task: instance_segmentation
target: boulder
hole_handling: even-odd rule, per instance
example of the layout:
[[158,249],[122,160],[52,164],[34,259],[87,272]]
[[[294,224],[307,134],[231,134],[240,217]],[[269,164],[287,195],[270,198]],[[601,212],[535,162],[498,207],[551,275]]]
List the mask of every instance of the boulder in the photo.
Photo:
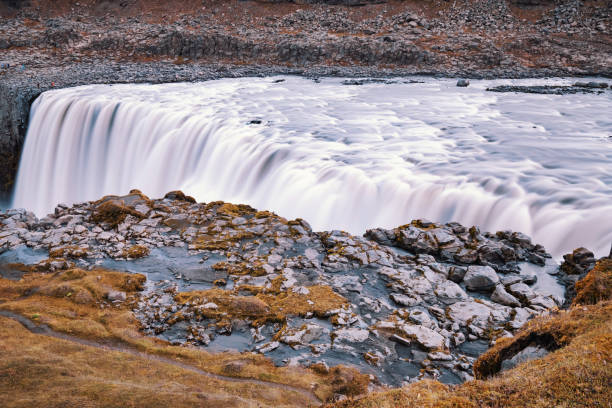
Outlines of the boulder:
[[493,290],[500,281],[499,277],[495,271],[490,266],[478,266],[474,265],[468,267],[468,269],[464,279],[467,289],[477,291],[483,291],[485,292]]
[[503,285],[497,285],[494,291],[491,296],[491,300],[498,303],[509,306],[516,307],[522,306],[518,299],[517,299],[506,291]]
[[458,285],[450,280],[448,280],[437,283],[435,288],[434,293],[439,299],[442,303],[446,304],[450,304],[455,303],[459,301],[465,300],[469,297],[464,290]]
[[491,315],[492,309],[484,304],[470,300],[468,301],[458,302],[449,306],[446,311],[449,318],[461,326],[466,326],[468,321],[479,326],[483,326],[488,324],[489,318]]
[[418,343],[425,348],[430,350],[433,349],[439,349],[444,348],[445,342],[445,338],[438,333],[426,327],[419,325],[413,325],[407,324],[400,327],[405,336],[416,341]]
[[526,303],[530,300],[536,297],[536,295],[529,286],[521,282],[522,283],[516,283],[512,285],[508,286],[507,291],[511,294],[518,298],[521,302]]

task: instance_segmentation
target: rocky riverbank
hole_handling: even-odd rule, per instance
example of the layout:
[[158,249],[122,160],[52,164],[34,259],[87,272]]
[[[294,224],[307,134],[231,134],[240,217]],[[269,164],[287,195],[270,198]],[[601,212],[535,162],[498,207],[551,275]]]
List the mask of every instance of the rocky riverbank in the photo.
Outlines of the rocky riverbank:
[[[1,214],[0,243],[4,277],[20,277],[13,264],[26,263],[36,272],[102,268],[142,273],[148,280],[133,310],[144,332],[178,345],[193,345],[213,350],[247,351],[264,354],[279,365],[330,366],[349,363],[382,383],[396,385],[432,377],[451,384],[472,379],[472,366],[477,357],[500,337],[511,336],[530,319],[561,306],[566,299],[554,276],[559,272],[543,248],[522,234],[510,232],[486,233],[454,223],[442,225],[422,220],[390,230],[374,229],[359,238],[341,231],[313,232],[305,220],[288,221],[272,213],[223,202],[199,203],[177,191],[155,201],[135,191],[125,196],[108,196],[96,202],[57,207],[55,213],[41,219],[23,210],[10,210]],[[128,299],[123,291],[111,291],[105,296],[110,302],[120,304]],[[71,293],[75,301],[87,299],[87,293]]]

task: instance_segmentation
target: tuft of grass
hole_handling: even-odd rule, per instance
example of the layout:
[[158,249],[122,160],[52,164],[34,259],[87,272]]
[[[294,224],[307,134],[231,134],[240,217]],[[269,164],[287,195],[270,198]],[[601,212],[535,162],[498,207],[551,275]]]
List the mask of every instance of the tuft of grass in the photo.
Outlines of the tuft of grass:
[[142,245],[134,245],[124,250],[123,255],[124,257],[134,259],[141,258],[149,255],[150,251],[148,248]]
[[584,278],[577,282],[575,286],[576,292],[576,296],[573,301],[573,306],[580,304],[595,304],[601,300],[612,300],[612,259],[606,259],[604,258],[597,262],[595,266]]

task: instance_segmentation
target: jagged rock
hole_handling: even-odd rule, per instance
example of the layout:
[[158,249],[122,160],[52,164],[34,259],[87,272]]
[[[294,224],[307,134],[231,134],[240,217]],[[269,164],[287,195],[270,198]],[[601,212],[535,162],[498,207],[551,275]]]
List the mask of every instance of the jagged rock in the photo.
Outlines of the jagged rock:
[[513,295],[517,298],[524,303],[528,303],[532,299],[536,297],[536,294],[526,284],[522,283],[516,283],[507,287],[508,292]]
[[465,292],[460,286],[453,282],[448,280],[437,283],[433,293],[439,298],[442,303],[446,304],[450,304],[467,299],[469,297]]
[[[508,307],[479,295],[477,300],[463,289],[485,288],[498,277],[493,269],[508,270],[505,259],[526,261],[527,253],[545,254],[525,237],[508,232],[489,234],[454,223],[442,224],[419,220],[393,230],[372,230],[363,238],[339,231],[315,233],[302,221],[289,221],[270,213],[227,203],[190,203],[172,196],[160,200],[147,198],[135,192],[112,199],[140,213],[143,218],[128,211],[116,228],[90,219],[98,204],[90,203],[58,207],[57,214],[44,221],[19,213],[0,213],[0,240],[15,237],[20,244],[23,237],[30,248],[39,250],[51,247],[59,253],[74,254],[76,249],[87,247],[87,253],[76,262],[90,268],[100,263],[126,262],[156,277],[133,309],[145,332],[177,344],[189,344],[202,347],[217,343],[211,336],[230,335],[253,345],[251,350],[266,354],[278,365],[308,360],[322,362],[329,357],[328,350],[349,363],[360,366],[366,353],[379,362],[369,366],[384,383],[397,381],[389,374],[399,360],[396,352],[389,348],[387,337],[395,334],[409,353],[418,353],[429,370],[444,370],[463,354],[457,347],[469,339],[488,338],[490,333],[511,334],[530,317],[555,307],[553,299],[539,294],[524,304],[530,308]],[[125,261],[125,250],[136,245],[149,249],[145,256],[136,261]],[[495,286],[523,284],[521,274],[504,274]],[[45,270],[73,267],[73,262],[52,260],[39,264]],[[491,265],[474,265],[480,254],[490,254]],[[444,353],[429,358],[423,349],[435,353],[444,348]],[[470,252],[469,258],[459,262],[455,256]],[[468,372],[474,361],[461,360]],[[299,356],[292,356],[290,347],[299,350]],[[505,256],[506,248],[516,248],[512,254]],[[278,325],[279,313],[286,324]],[[324,307],[329,302],[335,304],[333,308]]]
[[391,299],[398,304],[404,306],[408,306],[408,307],[417,305],[423,302],[420,296],[416,295],[409,296],[404,294],[403,294],[394,293],[390,295]]
[[445,340],[443,336],[436,332],[426,327],[419,325],[413,325],[407,324],[400,327],[400,328],[405,336],[409,338],[414,340],[427,349],[439,349],[444,348],[445,344]]
[[521,305],[518,299],[517,299],[506,291],[503,285],[497,285],[494,291],[491,296],[491,300],[498,303],[509,306],[518,307],[522,306]]
[[466,326],[468,321],[481,325],[485,325],[491,315],[492,309],[482,303],[480,303],[470,300],[471,301],[459,302],[450,305],[447,309],[447,313],[450,319],[462,326]]
[[467,268],[465,268],[458,266],[453,266],[450,268],[449,275],[449,279],[455,282],[455,283],[459,283],[462,282],[467,272]]
[[334,342],[338,342],[357,343],[363,342],[367,340],[369,336],[369,331],[365,329],[353,328],[343,328],[333,332]]

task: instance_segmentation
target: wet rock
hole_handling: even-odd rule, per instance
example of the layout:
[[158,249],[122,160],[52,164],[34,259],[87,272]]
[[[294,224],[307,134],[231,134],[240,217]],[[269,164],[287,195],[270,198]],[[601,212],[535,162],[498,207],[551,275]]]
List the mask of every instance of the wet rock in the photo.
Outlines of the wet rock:
[[439,299],[442,303],[446,304],[450,304],[467,299],[468,295],[460,286],[453,282],[448,280],[444,280],[435,285],[434,293]]
[[485,292],[493,290],[500,281],[499,277],[493,268],[486,266],[469,266],[463,280],[469,290],[480,291]]
[[523,303],[527,304],[530,300],[536,297],[536,294],[526,284],[522,283],[516,283],[507,287],[507,291],[512,295],[519,299]]
[[292,331],[288,333],[281,337],[282,342],[292,346],[308,344],[314,341],[320,339],[324,335],[329,334],[329,330],[325,328],[312,323],[308,323],[296,331]]
[[427,349],[440,349],[445,347],[445,338],[438,333],[426,327],[419,325],[415,325],[408,324],[400,326],[400,328],[405,337],[412,339],[418,343],[422,346]]
[[509,306],[518,307],[522,306],[518,299],[513,296],[506,291],[503,285],[497,285],[494,291],[491,296],[491,300],[498,303]]
[[470,83],[469,80],[465,79],[459,79],[457,82],[456,86],[459,87],[468,87]]
[[357,343],[365,342],[369,336],[369,331],[365,329],[353,328],[342,328],[333,332],[334,342]]
[[447,314],[452,321],[457,323],[461,326],[466,326],[468,321],[482,325],[486,325],[491,314],[491,308],[482,303],[471,300],[470,301],[458,302],[451,305],[447,308]]
[[467,272],[467,268],[465,268],[458,266],[453,266],[450,268],[449,275],[449,279],[456,283],[458,283],[462,282]]
[[[316,233],[302,220],[288,221],[273,214],[243,206],[220,202],[200,204],[182,200],[177,195],[145,200],[135,191],[127,196],[112,198],[146,216],[142,219],[129,212],[115,230],[105,220],[93,221],[90,216],[100,205],[94,202],[58,208],[57,214],[42,222],[21,213],[0,214],[0,240],[15,237],[15,243],[26,243],[29,250],[53,249],[68,254],[87,246],[87,253],[76,261],[91,268],[97,265],[143,270],[151,279],[134,310],[144,332],[178,344],[190,344],[201,347],[219,344],[218,334],[231,336],[221,340],[230,347],[264,353],[277,364],[326,361],[330,355],[359,367],[365,363],[385,383],[396,384],[398,380],[394,375],[401,353],[417,355],[425,376],[451,369],[464,353],[459,347],[481,338],[488,341],[490,332],[510,335],[531,317],[554,307],[554,300],[538,293],[520,308],[499,293],[504,287],[522,283],[525,276],[513,272],[517,262],[528,262],[529,254],[545,256],[545,252],[526,237],[507,231],[491,234],[455,223],[443,224],[419,220],[392,230],[380,229],[368,231],[365,238],[338,231]],[[139,245],[150,250],[137,260],[125,260],[126,250]],[[469,372],[474,361],[460,360],[467,367],[460,372]],[[401,343],[389,348],[394,334]],[[57,268],[69,268],[71,263],[61,261]],[[52,260],[45,263],[46,270],[54,270]],[[278,324],[279,312],[286,323]],[[476,288],[485,292],[473,297]],[[330,302],[336,305],[332,308],[325,307]]]

